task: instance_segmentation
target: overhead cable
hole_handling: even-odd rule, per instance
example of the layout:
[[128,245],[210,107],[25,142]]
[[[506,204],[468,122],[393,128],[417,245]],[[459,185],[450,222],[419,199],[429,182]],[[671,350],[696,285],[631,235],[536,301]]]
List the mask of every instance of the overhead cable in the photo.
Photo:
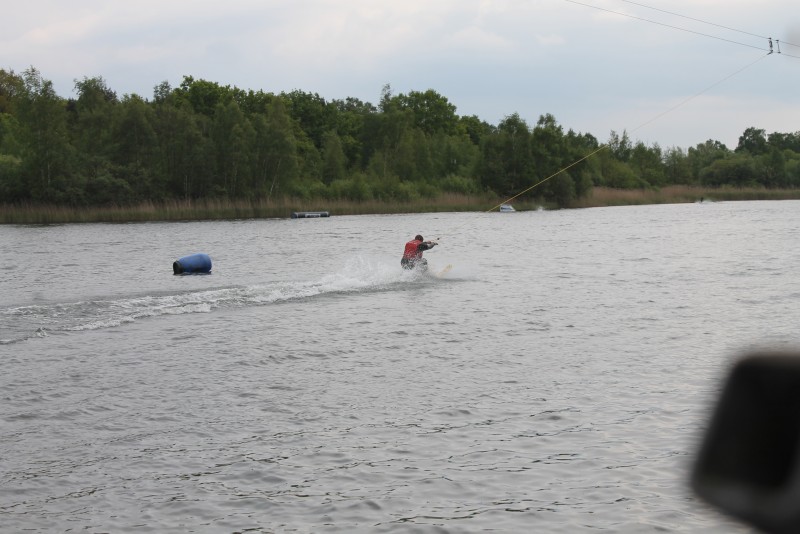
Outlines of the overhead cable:
[[[771,39],[770,37],[764,36],[718,24],[700,19],[665,10],[630,0],[620,0],[624,2],[675,16],[684,18],[705,24],[732,31],[764,39]],[[785,41],[778,41],[782,44],[795,47],[800,47],[800,45],[793,44]]]
[[564,0],[564,1],[579,5],[596,9],[602,11],[634,19],[690,33],[723,41],[742,46],[769,52],[767,48],[762,47],[736,41],[688,29],[641,17],[588,4],[574,0]]

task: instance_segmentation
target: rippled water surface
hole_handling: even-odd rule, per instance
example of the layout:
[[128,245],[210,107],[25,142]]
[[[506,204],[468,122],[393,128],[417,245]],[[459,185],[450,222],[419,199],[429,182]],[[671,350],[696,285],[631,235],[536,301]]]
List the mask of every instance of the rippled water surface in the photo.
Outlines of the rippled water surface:
[[[745,532],[749,530],[702,506],[685,484],[702,428],[731,360],[751,347],[795,344],[800,298],[797,284],[800,201],[694,204],[512,213],[334,217],[328,219],[108,225],[0,226],[0,528],[4,531],[67,532]],[[404,272],[398,264],[404,242],[418,232],[442,244],[426,254],[434,271],[453,264],[443,279]],[[192,252],[208,252],[214,264],[210,276],[172,276],[172,261]]]

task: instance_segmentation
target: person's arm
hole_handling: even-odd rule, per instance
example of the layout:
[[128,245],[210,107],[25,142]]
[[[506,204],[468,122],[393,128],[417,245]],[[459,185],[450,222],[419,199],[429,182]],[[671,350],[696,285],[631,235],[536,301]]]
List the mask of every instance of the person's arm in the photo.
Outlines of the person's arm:
[[438,244],[438,243],[431,241],[426,241],[419,244],[417,249],[421,252],[422,251],[428,250],[432,248],[436,245]]

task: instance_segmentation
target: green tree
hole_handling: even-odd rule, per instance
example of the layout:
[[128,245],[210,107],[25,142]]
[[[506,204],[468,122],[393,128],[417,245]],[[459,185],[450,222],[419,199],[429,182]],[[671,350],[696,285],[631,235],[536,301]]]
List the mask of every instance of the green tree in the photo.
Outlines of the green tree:
[[256,182],[258,191],[270,198],[298,177],[298,165],[295,139],[291,119],[281,98],[276,98],[270,103],[265,117],[258,116],[255,123],[256,137]]
[[785,167],[787,186],[795,188],[800,187],[800,153],[794,152],[790,152],[791,156],[787,159]]
[[350,97],[344,100],[334,100],[333,104],[338,110],[337,116],[336,131],[340,138],[349,168],[358,168],[363,162],[364,148],[362,142],[362,134],[366,117],[374,116],[377,112],[377,108],[371,104],[363,102],[358,99]]
[[718,141],[712,140],[707,140],[706,142],[698,144],[694,147],[689,147],[687,155],[687,162],[691,170],[692,176],[692,183],[700,183],[703,170],[718,160],[730,156],[732,153],[725,145]]
[[550,187],[550,198],[560,207],[568,207],[572,201],[576,198],[576,187],[573,179],[568,172],[562,172],[552,177],[549,181]]
[[158,153],[158,138],[154,128],[155,116],[153,109],[140,97],[134,94],[125,96],[119,105],[113,127],[112,134],[114,141],[113,160],[119,171],[119,176],[128,183],[133,193],[132,198],[119,198],[118,202],[123,203],[161,197],[163,189],[154,176]]
[[665,172],[663,162],[663,155],[660,147],[656,143],[652,147],[648,147],[639,140],[632,149],[628,163],[641,181],[651,186],[659,187],[665,185]]
[[765,154],[756,158],[758,168],[760,168],[761,182],[765,187],[772,188],[784,188],[789,186],[789,182],[786,170],[786,159],[784,151],[774,146],[770,146]]
[[739,187],[750,187],[758,185],[757,176],[754,160],[750,154],[745,154],[737,153],[724,158],[715,160],[701,171],[700,178],[703,185],[715,187],[726,185],[731,185]]
[[13,101],[23,95],[25,88],[25,83],[21,76],[15,74],[13,70],[7,71],[0,68],[0,114],[13,114],[14,110]]
[[493,126],[474,115],[470,116],[460,116],[458,125],[459,133],[466,134],[469,138],[472,144],[479,148],[483,139],[492,134],[494,130]]
[[290,116],[297,121],[304,134],[311,140],[317,150],[322,149],[323,139],[326,133],[332,130],[337,130],[337,120],[338,110],[336,105],[328,103],[316,93],[312,94],[296,90],[289,93],[281,93],[281,97],[285,103]]
[[692,173],[687,154],[679,147],[671,147],[666,149],[663,156],[664,172],[665,184],[690,184],[694,183]]
[[428,144],[424,133],[417,128],[409,128],[404,131],[401,139],[393,150],[390,165],[392,173],[404,181],[412,181],[423,182],[432,175],[432,162]]
[[179,88],[174,91],[174,97],[182,102],[187,102],[195,112],[210,118],[214,116],[218,105],[233,99],[232,89],[228,86],[221,86],[217,83],[204,80],[196,80],[191,76],[185,76]]
[[531,184],[533,173],[533,156],[531,152],[531,132],[526,122],[516,113],[505,118],[498,126],[496,131],[485,139],[481,148],[481,160],[479,164],[478,173],[480,182],[484,187],[503,195],[511,195],[519,192]]
[[401,94],[394,98],[398,109],[403,110],[408,110],[412,113],[414,127],[419,129],[428,135],[442,133],[451,135],[456,133],[458,122],[456,111],[456,106],[452,105],[446,98],[432,89],[428,89],[424,92],[411,91],[406,95]]
[[752,155],[760,155],[767,152],[767,140],[765,130],[752,127],[748,127],[739,138],[738,145],[734,152],[747,152]]
[[158,165],[167,195],[174,198],[200,198],[209,194],[213,175],[213,152],[209,138],[202,133],[206,128],[202,124],[209,120],[205,117],[194,113],[188,103],[183,103],[171,97],[169,90],[156,97],[154,110],[155,114],[154,127],[158,140]]
[[251,90],[246,92],[237,90],[235,94],[235,98],[241,109],[246,115],[261,114],[266,113],[268,106],[276,97],[274,94],[261,91],[253,91]]
[[[575,196],[576,189],[571,173],[561,172],[564,167],[576,160],[568,161],[571,152],[562,128],[551,113],[540,116],[532,132],[531,142],[535,173],[535,180],[542,183],[531,194],[556,201],[560,206],[566,206]],[[580,172],[580,164],[573,172]]]
[[324,183],[328,185],[334,181],[345,179],[347,165],[346,158],[340,137],[334,131],[330,131],[323,136],[322,151],[322,179]]
[[620,189],[634,189],[644,187],[648,184],[641,182],[631,167],[626,163],[616,158],[613,153],[608,150],[604,150],[597,153],[596,157],[599,164],[599,179],[597,185]]
[[[87,203],[112,203],[120,199],[115,198],[124,187],[117,187],[112,157],[117,141],[112,130],[118,100],[115,92],[110,89],[102,77],[77,79],[74,86],[77,98],[74,102],[70,102],[72,139],[76,150],[76,180],[87,193]],[[114,194],[107,192],[111,189],[117,189]]]
[[391,88],[391,85],[387,83],[382,88],[380,96],[378,108],[381,113],[386,113],[390,111],[397,106],[397,102],[394,98],[393,92]]
[[363,161],[367,162],[373,174],[382,178],[387,178],[390,174],[394,173],[399,161],[401,148],[408,155],[415,154],[414,150],[408,150],[409,140],[409,132],[413,127],[413,116],[409,110],[401,110],[390,100],[383,103],[387,110],[380,113],[364,117],[364,126],[362,131],[361,142],[364,152]]
[[7,113],[0,113],[0,203],[19,201],[27,196],[21,178],[21,160],[20,156],[22,148],[17,140],[18,136],[19,126],[15,117]]
[[256,132],[248,119],[241,110],[236,101],[231,100],[226,103],[218,103],[212,124],[212,137],[216,155],[216,167],[219,180],[217,192],[233,198],[247,195],[251,190],[252,167],[251,158],[256,139]]
[[427,140],[430,146],[432,165],[432,175],[440,179],[449,176],[456,176],[467,177],[471,176],[480,155],[480,150],[478,145],[473,144],[469,136],[465,133],[457,135],[447,135],[440,133]]
[[579,134],[570,129],[565,136],[566,154],[562,161],[564,165],[578,162],[569,168],[569,173],[573,177],[576,198],[583,198],[589,195],[595,182],[601,182],[601,172],[598,157],[595,157],[599,149],[607,153],[607,149],[600,149],[599,140],[589,133]]
[[23,175],[28,184],[29,198],[36,201],[76,203],[81,201],[79,189],[72,186],[70,173],[72,150],[68,137],[66,103],[55,92],[51,81],[44,79],[37,69],[31,68],[23,72],[22,78],[24,85],[20,98],[16,100],[21,137],[21,141],[25,147],[22,157]]
[[623,131],[621,138],[615,131],[612,130],[607,143],[609,151],[618,160],[622,162],[627,162],[632,155],[633,147],[632,143],[626,131]]
[[782,133],[774,132],[769,135],[767,141],[768,145],[782,150],[789,150],[796,153],[800,153],[800,132],[788,133]]

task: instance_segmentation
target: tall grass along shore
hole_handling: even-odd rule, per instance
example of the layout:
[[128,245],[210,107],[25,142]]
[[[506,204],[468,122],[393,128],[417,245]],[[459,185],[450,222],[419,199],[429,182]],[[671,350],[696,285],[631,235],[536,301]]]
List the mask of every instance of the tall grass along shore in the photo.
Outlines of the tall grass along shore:
[[[255,218],[289,218],[294,211],[327,211],[334,215],[348,215],[472,211],[490,211],[505,200],[489,195],[475,195],[445,194],[434,198],[404,202],[371,200],[367,201],[278,199],[274,200],[191,200],[143,203],[131,206],[81,207],[28,204],[0,206],[0,224],[49,224],[72,223],[168,221],[250,219]],[[626,190],[595,187],[588,197],[574,201],[568,208],[697,202],[702,201],[773,200],[800,199],[800,189],[728,188],[708,188],[684,186],[671,186],[660,189]],[[535,199],[513,200],[516,211],[554,207]]]

